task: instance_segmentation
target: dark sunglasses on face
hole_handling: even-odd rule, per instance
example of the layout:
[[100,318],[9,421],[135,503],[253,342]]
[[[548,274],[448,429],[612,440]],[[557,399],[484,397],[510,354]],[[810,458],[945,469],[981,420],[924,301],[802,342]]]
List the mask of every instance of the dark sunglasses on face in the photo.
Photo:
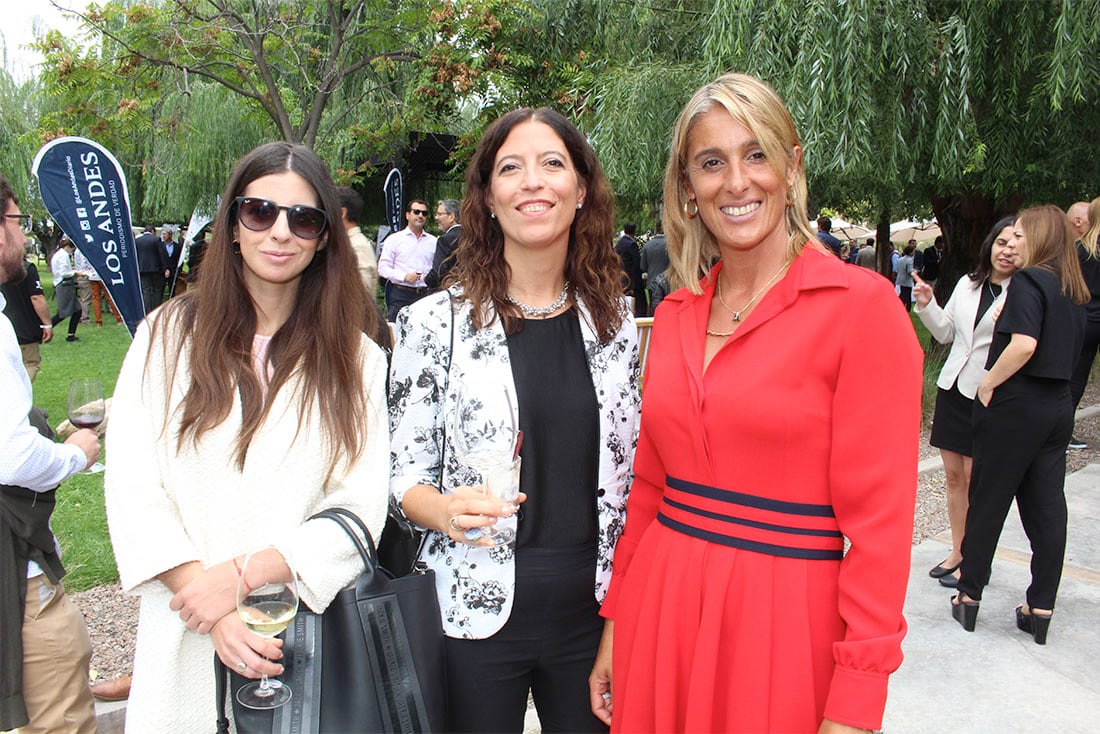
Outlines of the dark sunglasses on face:
[[242,196],[235,199],[240,223],[252,231],[266,231],[276,224],[280,211],[286,211],[288,227],[292,234],[303,239],[315,239],[323,233],[327,225],[327,214],[323,210],[307,205],[283,206],[264,199]]
[[410,209],[410,211],[413,215],[424,216],[428,214],[427,210],[414,209]]

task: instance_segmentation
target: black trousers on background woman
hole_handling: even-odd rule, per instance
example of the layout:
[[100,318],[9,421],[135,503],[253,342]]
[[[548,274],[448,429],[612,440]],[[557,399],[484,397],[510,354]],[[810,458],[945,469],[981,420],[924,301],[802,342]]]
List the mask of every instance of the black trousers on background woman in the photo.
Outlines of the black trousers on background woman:
[[1074,408],[1078,407],[1086,387],[1095,358],[1100,350],[1100,322],[1089,320],[1086,324],[1082,349],[1077,361],[1071,381],[1071,390]]
[[1074,410],[1068,382],[1016,375],[996,389],[988,408],[975,399],[973,471],[969,491],[969,505],[962,548],[963,559],[958,590],[976,601],[982,599],[982,590],[989,582],[994,552],[1014,497],[1017,501],[1020,517],[1032,548],[1031,581],[1026,601],[1031,608],[1053,610],[1061,576],[1066,543],[1067,513],[1064,489],[1067,444],[1072,434]]

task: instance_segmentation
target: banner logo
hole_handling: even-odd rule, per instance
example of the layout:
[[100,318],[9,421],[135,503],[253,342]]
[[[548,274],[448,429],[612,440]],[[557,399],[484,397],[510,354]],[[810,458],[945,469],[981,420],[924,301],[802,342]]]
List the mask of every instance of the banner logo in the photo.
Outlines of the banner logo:
[[36,154],[32,169],[38,179],[41,196],[51,216],[91,264],[103,281],[132,335],[145,314],[141,293],[126,181],[120,165],[111,153],[94,141],[77,137],[63,137],[47,143]]

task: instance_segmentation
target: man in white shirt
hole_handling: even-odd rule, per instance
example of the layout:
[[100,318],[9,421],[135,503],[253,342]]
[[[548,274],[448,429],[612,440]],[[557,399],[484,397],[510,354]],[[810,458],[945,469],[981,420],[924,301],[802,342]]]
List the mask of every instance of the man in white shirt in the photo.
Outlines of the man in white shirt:
[[66,341],[71,342],[79,341],[75,334],[81,319],[82,311],[77,295],[76,274],[72,258],[75,248],[74,243],[67,237],[63,237],[56,252],[51,259],[51,270],[53,275],[55,294],[58,310],[51,323],[55,326],[66,318],[70,318]]
[[388,236],[383,243],[378,263],[378,274],[388,281],[385,289],[387,308],[387,320],[393,322],[399,310],[427,295],[430,291],[423,277],[432,269],[437,238],[424,230],[429,206],[422,200],[414,199],[409,202],[406,212],[407,227]]
[[[93,698],[87,683],[91,645],[82,616],[67,598],[59,577],[63,575],[56,543],[49,528],[49,516],[54,503],[53,490],[61,481],[93,464],[101,451],[95,431],[79,429],[62,445],[43,436],[31,423],[32,391],[13,329],[6,316],[0,316],[0,425],[0,549],[0,661],[0,730],[20,728],[23,733],[55,731],[94,732],[96,727]],[[0,282],[14,281],[24,276],[25,218],[7,181],[0,176]]]

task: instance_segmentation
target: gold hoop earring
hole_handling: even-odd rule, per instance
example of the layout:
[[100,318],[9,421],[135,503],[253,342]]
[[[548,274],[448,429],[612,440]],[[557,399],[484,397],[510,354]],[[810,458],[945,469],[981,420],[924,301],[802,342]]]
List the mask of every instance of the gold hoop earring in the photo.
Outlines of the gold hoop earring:
[[698,205],[694,198],[689,198],[683,205],[683,212],[688,219],[694,219],[698,214]]

